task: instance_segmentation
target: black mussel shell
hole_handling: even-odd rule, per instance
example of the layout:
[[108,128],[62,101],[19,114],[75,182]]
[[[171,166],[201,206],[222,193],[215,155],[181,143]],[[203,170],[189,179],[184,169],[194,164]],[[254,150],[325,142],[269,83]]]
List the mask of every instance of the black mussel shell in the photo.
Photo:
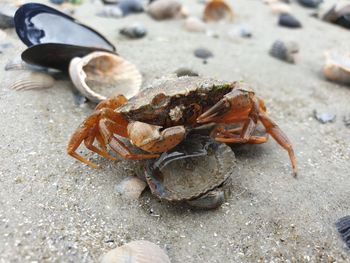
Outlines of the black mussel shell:
[[349,249],[350,247],[350,216],[346,216],[342,218],[341,218],[336,222],[336,226],[339,233],[343,240],[346,244]]
[[45,43],[43,44],[39,44],[28,48],[21,54],[22,60],[28,63],[48,68],[59,69],[57,70],[67,71],[69,66],[70,61],[75,57],[82,57],[90,53],[95,51],[99,51],[112,52],[104,49],[91,47],[70,45],[66,44],[52,43]]
[[21,6],[17,11],[14,18],[16,30],[19,37],[28,47],[38,44],[47,43],[56,43],[80,46],[88,47],[99,48],[111,51],[115,51],[115,47],[105,38],[99,33],[89,27],[79,23],[73,18],[57,10],[42,4],[32,3]]
[[293,16],[289,14],[285,13],[284,13],[280,15],[279,20],[279,25],[290,28],[298,28],[302,27],[301,23]]
[[332,23],[337,24],[343,27],[350,29],[350,4],[344,6],[338,10],[337,6],[335,5],[327,12],[326,13],[322,18],[324,20]]

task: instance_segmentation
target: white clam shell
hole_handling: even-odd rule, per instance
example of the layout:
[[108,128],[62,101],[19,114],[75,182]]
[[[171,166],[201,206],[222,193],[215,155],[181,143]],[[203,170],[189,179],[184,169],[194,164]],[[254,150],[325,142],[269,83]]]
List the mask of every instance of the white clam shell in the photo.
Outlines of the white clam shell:
[[127,244],[112,250],[103,256],[101,263],[170,263],[170,259],[167,255],[160,247],[153,243],[148,241],[141,240],[139,241],[133,241]]
[[97,51],[99,52],[93,52],[84,57],[72,59],[69,66],[69,73],[72,81],[76,88],[85,96],[92,101],[99,102],[114,94],[119,94],[123,95],[127,98],[130,98],[138,93],[142,83],[142,77],[139,71],[135,65],[121,57],[112,53]]
[[345,84],[350,84],[350,54],[344,55],[340,55],[339,53],[333,52],[326,52],[325,55],[326,59],[325,64],[323,68],[323,72],[326,78],[332,81]]
[[144,189],[146,188],[147,184],[142,180],[136,177],[128,177],[124,179],[120,182],[120,183],[116,185],[115,189],[118,194],[127,199],[131,199],[135,200],[139,198]]
[[21,71],[16,77],[10,80],[9,85],[8,84],[9,89],[17,90],[17,91],[21,90],[40,89],[49,88],[53,86],[55,82],[54,78],[48,74],[47,73],[31,71]]

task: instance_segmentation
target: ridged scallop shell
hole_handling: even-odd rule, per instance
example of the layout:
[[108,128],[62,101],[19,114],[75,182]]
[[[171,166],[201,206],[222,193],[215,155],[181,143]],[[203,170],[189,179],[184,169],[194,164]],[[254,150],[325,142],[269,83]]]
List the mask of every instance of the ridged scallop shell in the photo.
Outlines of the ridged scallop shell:
[[72,82],[79,91],[90,100],[98,103],[113,94],[121,94],[128,98],[130,98],[139,92],[142,82],[142,77],[139,71],[135,65],[121,57],[115,54],[97,51],[80,58],[74,58],[70,63],[69,68],[69,72]]
[[341,55],[335,52],[326,52],[325,55],[326,59],[325,64],[323,68],[323,72],[326,78],[332,81],[345,84],[350,84],[350,54],[346,55]]
[[170,260],[166,253],[158,246],[151,242],[143,240],[133,241],[127,244],[112,250],[103,256],[101,263],[170,263]]
[[227,19],[230,21],[234,20],[233,19],[233,12],[231,7],[223,0],[211,0],[206,4],[203,15],[203,20],[206,21],[218,21],[223,19]]
[[49,88],[53,86],[55,82],[54,78],[48,74],[47,73],[30,71],[21,71],[17,77],[10,81],[9,88],[15,90],[20,91],[18,90],[23,90],[40,89]]
[[286,42],[280,40],[276,40],[273,44],[269,52],[271,56],[286,61],[290,63],[295,63],[297,52],[298,54],[299,49],[298,45],[296,42],[292,41]]
[[227,145],[219,143],[209,137],[196,134],[188,136],[182,143],[167,153],[163,153],[160,157],[151,164],[146,167],[145,177],[150,188],[153,194],[162,199],[173,202],[178,202],[192,200],[197,198],[220,186],[230,177],[235,166],[235,156],[232,150]]

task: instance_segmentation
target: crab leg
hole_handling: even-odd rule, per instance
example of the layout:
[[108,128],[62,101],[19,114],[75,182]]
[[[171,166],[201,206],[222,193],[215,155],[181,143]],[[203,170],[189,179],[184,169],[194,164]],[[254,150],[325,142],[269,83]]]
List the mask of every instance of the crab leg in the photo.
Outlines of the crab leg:
[[291,161],[294,174],[294,176],[297,176],[297,169],[296,158],[291,143],[288,138],[283,131],[279,128],[277,124],[270,119],[263,111],[260,111],[259,115],[259,119],[262,123],[264,126],[267,132],[268,133],[275,139],[277,143],[285,149],[288,153]]
[[[102,149],[99,149],[93,145],[95,139],[99,133],[97,129],[98,128],[96,124],[94,128],[94,129],[90,131],[90,133],[86,139],[85,137],[84,143],[87,149],[88,149],[102,156],[111,160],[116,160],[116,158],[110,155],[106,152],[106,149],[100,150]],[[101,148],[103,148],[102,146]]]

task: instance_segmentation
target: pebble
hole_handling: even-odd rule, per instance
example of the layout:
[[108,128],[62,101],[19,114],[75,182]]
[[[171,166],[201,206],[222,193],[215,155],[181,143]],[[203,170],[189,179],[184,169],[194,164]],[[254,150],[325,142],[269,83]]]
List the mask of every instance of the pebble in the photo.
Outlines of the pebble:
[[195,71],[191,70],[193,69],[185,68],[180,68],[176,70],[175,73],[177,77],[190,76],[199,76],[199,74]]
[[122,28],[119,32],[122,35],[127,37],[131,39],[136,39],[141,38],[147,35],[147,30],[143,25],[139,24],[134,24],[134,25],[127,27]]
[[291,63],[295,63],[296,61],[296,55],[297,55],[299,51],[299,47],[297,43],[293,41],[289,41],[285,42],[280,40],[276,40],[273,44],[269,52],[270,55],[278,59]]
[[12,44],[10,43],[3,43],[5,44],[0,44],[0,54],[7,50],[8,48],[12,47]]
[[103,17],[119,18],[123,17],[123,11],[117,6],[105,6],[101,11],[97,13],[98,16]]
[[118,2],[117,6],[121,9],[124,16],[126,16],[133,13],[139,13],[144,12],[144,8],[142,2],[139,0],[122,0]]
[[148,5],[147,11],[149,15],[153,18],[157,20],[162,20],[167,19],[178,18],[182,16],[182,5],[179,1],[175,0],[156,0],[158,1],[154,1]]
[[9,5],[1,5],[0,8],[0,28],[5,29],[14,27],[14,15],[16,11],[17,8],[15,6]]
[[126,177],[126,178],[122,180],[119,184],[116,185],[115,190],[115,191],[123,197],[127,199],[137,200],[146,187],[147,186],[146,182],[136,177]]
[[284,14],[280,14],[278,23],[281,27],[282,26],[290,28],[298,28],[302,27],[301,23],[293,16],[291,14],[283,13]]
[[317,8],[323,1],[324,0],[298,0],[299,4],[300,4],[305,7],[313,8]]
[[59,5],[63,4],[65,1],[66,0],[50,0],[51,3]]
[[319,113],[315,110],[314,109],[313,114],[316,120],[323,124],[330,122],[334,122],[336,118],[336,115],[335,114],[326,112],[327,113]]
[[350,114],[348,114],[348,115],[343,117],[343,121],[346,127],[350,128]]
[[205,32],[206,30],[206,24],[200,19],[196,17],[188,17],[185,22],[184,26],[187,31],[192,32]]
[[194,51],[194,55],[199,58],[203,59],[207,59],[214,56],[212,52],[209,50],[205,48],[198,48]]
[[238,37],[247,38],[251,38],[253,34],[252,33],[251,29],[248,26],[244,25],[240,25],[235,27],[230,31],[228,32],[229,36],[233,38]]

